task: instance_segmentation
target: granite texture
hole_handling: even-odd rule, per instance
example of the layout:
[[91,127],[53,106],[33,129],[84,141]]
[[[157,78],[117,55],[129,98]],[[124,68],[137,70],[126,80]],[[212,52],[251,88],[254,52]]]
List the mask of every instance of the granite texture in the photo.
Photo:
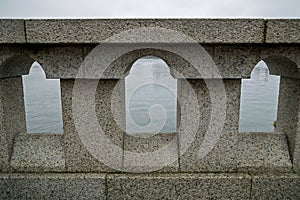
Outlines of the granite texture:
[[280,86],[279,100],[278,105],[278,113],[276,127],[276,132],[280,132],[286,134],[288,139],[290,155],[291,155],[292,161],[296,160],[293,163],[295,169],[298,168],[298,170],[300,165],[299,160],[300,152],[298,147],[300,143],[299,136],[298,126],[299,122],[300,90],[300,79],[289,78],[285,77],[281,77]]
[[252,199],[279,199],[277,200],[286,199],[290,199],[295,200],[300,199],[300,175],[298,174],[265,174],[263,175],[254,175],[253,177],[252,186],[252,190],[251,195]]
[[38,172],[61,171],[65,171],[65,164],[63,146],[63,139],[62,135],[46,134],[20,134],[15,138],[14,145],[14,149],[10,165],[13,171],[26,172]]
[[291,159],[289,153],[289,148],[287,144],[287,139],[285,134],[263,133],[240,133],[236,136],[237,138],[237,143],[233,150],[235,154],[235,158],[236,170],[240,172],[242,171],[259,172],[275,171],[280,172],[285,172],[292,171],[292,164]]
[[128,175],[123,174],[119,175],[108,175],[107,186],[108,195],[106,199],[250,199],[250,193],[251,181],[249,176],[238,174],[227,175],[223,174],[167,174],[145,175]]
[[25,133],[26,131],[25,110],[24,105],[23,92],[22,81],[21,77],[10,78],[0,79],[0,99],[1,97],[0,105],[1,109],[0,109],[2,117],[0,124],[1,136],[0,144],[3,148],[0,154],[1,155],[0,160],[1,166],[0,170],[4,170],[4,171],[8,170],[8,166],[12,153],[13,147],[13,143],[16,136],[20,133]]
[[22,174],[14,173],[12,174],[0,174],[0,184],[1,188],[0,193],[0,198],[3,199],[105,199],[105,175],[103,174],[55,174],[47,173],[49,174],[28,174],[24,173]]
[[300,51],[300,47],[295,45],[280,44],[282,45],[276,44],[278,45],[273,45],[271,46],[265,45],[261,47],[261,58],[267,65],[271,74],[273,75],[277,75],[287,77],[296,78],[300,78],[300,56],[299,58]]
[[24,20],[14,19],[0,19],[0,44],[11,43],[26,43],[27,41],[25,35],[25,31]]
[[235,45],[221,45],[219,46],[215,46],[213,59],[216,64],[218,68],[219,72],[223,78],[245,78],[250,77],[252,70],[256,64],[260,61],[260,48],[259,46]]
[[[199,126],[193,142],[191,143],[186,152],[180,152],[180,168],[183,171],[200,171],[227,170],[231,168],[231,163],[234,157],[234,153],[232,150],[236,144],[236,139],[232,133],[238,133],[240,91],[241,93],[240,85],[241,86],[239,78],[238,80],[225,80],[221,81],[209,80],[189,80],[188,83],[190,83],[197,96],[199,105]],[[188,118],[191,113],[186,111],[191,104],[187,100],[189,98],[187,85],[182,83],[181,88],[180,98],[179,102],[187,101],[188,102],[186,103],[181,103],[181,117]],[[187,147],[183,142],[186,138],[185,130],[191,125],[184,125],[187,127],[182,127],[179,131],[179,139],[180,151],[181,151]],[[206,155],[214,148],[216,152],[212,156]],[[195,123],[195,119],[186,120],[193,124]],[[212,101],[216,104],[213,108]]]
[[[125,134],[124,141],[124,170],[132,172],[140,172],[138,173],[145,172],[153,171],[166,172],[174,172],[178,171],[179,164],[178,161],[178,139],[176,133],[162,133],[149,136],[149,133],[138,133],[136,134]],[[145,154],[145,156],[137,157],[139,156],[133,157],[129,156],[133,153],[138,153]],[[170,157],[175,159],[175,161],[171,163],[161,163],[158,161],[168,161]],[[161,151],[165,146],[171,144],[167,151]],[[146,157],[146,153],[153,154],[150,158]]]
[[300,20],[298,19],[270,19],[266,21],[266,43],[300,43],[300,34],[299,36],[300,28]]
[[[261,43],[263,40],[264,20],[260,19],[73,19],[55,20],[48,19],[44,20],[25,20],[27,40],[30,43],[98,43],[116,34],[133,29],[145,28],[163,28],[178,31],[191,37],[197,42],[202,43]],[[169,35],[160,35],[158,42],[170,41]],[[137,37],[140,41],[144,41],[145,35],[147,38],[147,33],[142,33],[144,34]],[[182,38],[173,38],[174,42]],[[126,39],[127,42],[131,43],[136,42]]]
[[46,78],[76,78],[77,73],[83,61],[84,57],[83,51],[83,47],[79,46],[67,45],[69,46],[43,46],[39,48],[34,49],[30,49],[29,56],[33,59],[39,62],[39,63],[43,68],[46,74]]
[[[87,131],[87,133],[98,133],[97,125],[100,125],[105,133],[106,137],[112,142],[112,145],[116,145],[118,148],[122,148],[123,142],[123,130],[118,125],[114,119],[111,109],[111,107],[116,106],[122,107],[121,103],[112,105],[111,95],[118,81],[116,80],[105,80],[101,81],[93,80],[76,80],[78,85],[76,91],[73,91],[74,84],[74,80],[66,80],[62,79],[61,82],[63,115],[64,131],[64,147],[67,171],[77,172],[98,171],[113,171],[115,170],[103,164],[89,151],[80,138],[77,131]],[[123,151],[116,154],[110,155],[114,152],[109,152],[105,151],[110,147],[103,146],[98,149],[95,147],[94,152],[102,151],[105,158],[120,168],[122,167],[122,159]],[[84,114],[74,119],[73,107],[74,99],[72,99],[73,95],[77,95],[79,103],[77,104],[77,110]],[[85,137],[84,141],[90,144],[94,142],[91,138]],[[93,92],[93,86],[95,86],[95,94],[91,94],[88,92]],[[80,127],[75,127],[75,119],[77,124],[80,124]],[[94,110],[96,114],[95,116],[91,112]],[[122,101],[115,100],[114,103]],[[119,115],[122,110],[119,109]],[[91,122],[95,121],[96,125]],[[87,118],[81,116],[87,116]],[[89,106],[94,106],[89,108]]]

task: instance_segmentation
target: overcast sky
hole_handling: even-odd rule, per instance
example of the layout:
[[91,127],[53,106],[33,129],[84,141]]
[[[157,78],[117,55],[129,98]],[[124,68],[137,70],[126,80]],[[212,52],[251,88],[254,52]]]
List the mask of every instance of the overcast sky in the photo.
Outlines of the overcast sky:
[[300,0],[0,0],[0,18],[130,18],[134,17],[145,18],[173,18],[184,17],[217,18],[221,17],[234,18],[300,18]]

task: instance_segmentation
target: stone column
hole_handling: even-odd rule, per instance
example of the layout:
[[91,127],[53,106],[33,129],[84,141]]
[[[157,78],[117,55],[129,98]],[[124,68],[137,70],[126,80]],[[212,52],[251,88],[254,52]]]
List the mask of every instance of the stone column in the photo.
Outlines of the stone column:
[[[122,150],[123,142],[123,132],[122,127],[125,123],[120,121],[121,118],[114,119],[113,113],[117,113],[125,119],[123,100],[123,93],[113,91],[118,89],[123,85],[118,83],[119,80],[115,79],[107,80],[71,79],[61,79],[62,103],[64,130],[64,147],[66,159],[66,163],[67,171],[99,172],[114,171],[116,165],[118,169],[122,167],[122,151],[117,153],[108,151],[111,146],[101,146],[99,149],[97,144],[95,144],[95,153],[99,153],[103,152],[105,159],[109,159],[115,166],[107,166],[102,162],[97,159],[83,143],[78,134],[78,131],[85,130],[89,133],[92,133],[99,136],[99,130],[95,126],[100,126],[105,133],[106,137],[116,146]],[[80,112],[85,113],[87,118],[83,119],[77,116],[77,119],[74,109],[74,95],[80,95],[75,98],[81,103],[76,105]],[[94,109],[96,116],[91,112]],[[91,144],[96,141],[89,141]],[[72,90],[76,87],[76,91]],[[87,140],[91,138],[83,138]],[[82,127],[75,127],[79,125]]]
[[282,76],[280,80],[280,88],[278,108],[278,113],[276,127],[276,132],[284,133],[287,135],[290,154],[292,160],[293,166],[294,171],[300,171],[300,133],[299,129],[300,125],[300,114],[299,116],[300,110],[300,79],[294,78],[284,77]]
[[8,171],[9,164],[12,154],[14,144],[14,140],[16,136],[20,133],[26,133],[26,127],[25,112],[23,92],[22,77],[14,77],[12,78],[4,78],[0,79],[0,170],[4,171]]
[[[199,105],[199,114],[198,118],[199,122],[199,127],[193,142],[183,154],[180,158],[180,167],[181,171],[188,172],[215,171],[229,171],[233,170],[235,166],[234,159],[234,148],[236,141],[236,134],[238,133],[241,87],[241,79],[230,79],[226,80],[216,79],[209,79],[205,80],[201,79],[191,79],[187,81],[181,81],[181,91],[178,96],[181,106],[181,118],[187,118],[190,116],[190,112],[195,112],[189,108],[193,102],[191,102],[190,95],[191,91],[187,88],[189,83],[192,87],[197,97]],[[182,143],[186,136],[186,131],[189,126],[187,123],[179,129],[179,147],[181,152],[187,144]],[[190,119],[191,126],[195,122],[195,119]],[[222,126],[222,130],[218,133],[218,126]],[[212,114],[213,108],[216,112],[213,116]],[[221,122],[224,118],[224,123]]]

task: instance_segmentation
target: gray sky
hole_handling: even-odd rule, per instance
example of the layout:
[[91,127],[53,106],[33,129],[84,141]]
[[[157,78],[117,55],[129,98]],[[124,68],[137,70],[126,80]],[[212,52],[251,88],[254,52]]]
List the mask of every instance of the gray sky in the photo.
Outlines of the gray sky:
[[30,0],[0,0],[0,18],[130,18],[134,17],[153,18],[161,18],[165,17],[170,18],[196,17],[207,18],[209,17],[214,18],[223,17],[232,18],[300,18],[300,0],[104,0]]

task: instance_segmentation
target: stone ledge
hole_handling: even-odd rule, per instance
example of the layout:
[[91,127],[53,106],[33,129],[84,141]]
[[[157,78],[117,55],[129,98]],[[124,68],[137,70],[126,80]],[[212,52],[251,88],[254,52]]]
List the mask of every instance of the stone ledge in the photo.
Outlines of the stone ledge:
[[26,39],[24,25],[24,20],[14,19],[0,19],[0,44],[7,43],[26,43]]
[[[29,43],[98,43],[114,35],[122,32],[128,30],[150,27],[160,28],[178,31],[191,37],[197,42],[202,43],[261,43],[263,40],[264,19],[63,19],[55,20],[47,19],[45,20],[26,20],[26,28],[28,40]],[[160,36],[160,42],[169,41],[170,39],[170,35]],[[183,38],[174,38],[175,43]],[[139,39],[144,40],[145,36],[143,36]],[[129,43],[135,42],[129,40]]]
[[266,43],[300,43],[300,33],[299,35],[300,29],[300,20],[298,19],[276,19],[272,20],[267,20],[266,23]]
[[250,195],[251,180],[249,175],[243,174],[172,174],[138,175],[123,174],[119,175],[108,175],[107,180],[107,188],[108,194],[107,199],[117,199],[121,197],[125,199],[249,199]]
[[252,191],[251,193],[252,199],[300,199],[300,174],[282,174],[278,175],[278,174],[269,175],[263,174],[265,175],[256,175],[252,177]]
[[105,199],[105,174],[64,174],[60,173],[54,174],[18,174],[20,173],[2,174],[0,172],[0,199]]
[[14,150],[11,161],[10,165],[13,171],[26,172],[36,172],[59,171],[65,171],[65,161],[63,147],[63,135],[47,134],[21,134],[16,137],[14,146]]

